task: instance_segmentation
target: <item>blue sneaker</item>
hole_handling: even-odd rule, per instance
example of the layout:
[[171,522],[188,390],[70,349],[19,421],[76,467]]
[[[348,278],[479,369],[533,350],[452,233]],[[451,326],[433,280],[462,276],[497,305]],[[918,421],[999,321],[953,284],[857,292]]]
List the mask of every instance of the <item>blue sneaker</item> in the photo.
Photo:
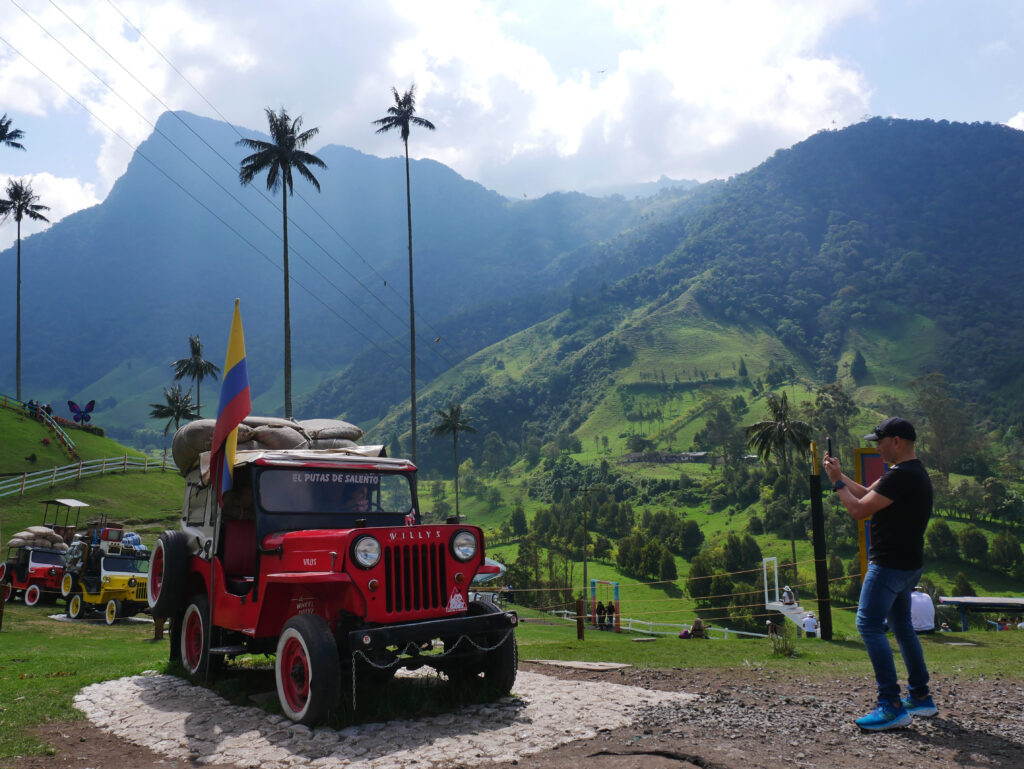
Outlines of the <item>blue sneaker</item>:
[[903,708],[913,716],[924,717],[931,717],[936,715],[938,711],[930,695],[922,699],[918,699],[908,694],[902,701]]
[[901,704],[897,710],[890,705],[880,704],[873,712],[854,721],[861,729],[872,731],[880,731],[908,726],[913,720],[911,716]]

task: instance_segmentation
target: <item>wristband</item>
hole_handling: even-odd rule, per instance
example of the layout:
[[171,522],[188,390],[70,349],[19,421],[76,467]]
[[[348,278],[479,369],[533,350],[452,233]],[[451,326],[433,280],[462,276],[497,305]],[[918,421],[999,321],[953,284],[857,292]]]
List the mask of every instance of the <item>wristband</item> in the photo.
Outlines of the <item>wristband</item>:
[[834,484],[834,490],[837,491],[842,488],[846,486],[846,484],[840,479],[841,480],[837,480]]

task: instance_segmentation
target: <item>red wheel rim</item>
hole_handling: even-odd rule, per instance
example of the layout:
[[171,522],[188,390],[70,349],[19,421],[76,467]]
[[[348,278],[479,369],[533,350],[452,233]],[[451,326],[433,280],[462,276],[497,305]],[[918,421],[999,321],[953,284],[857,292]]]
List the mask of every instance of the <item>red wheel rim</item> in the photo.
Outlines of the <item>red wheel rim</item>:
[[3,581],[6,575],[7,567],[7,563],[0,563],[0,581]]
[[24,601],[27,606],[35,606],[39,601],[41,597],[41,590],[37,584],[32,584],[26,591]]
[[194,610],[187,614],[183,645],[183,649],[187,665],[191,672],[195,672],[199,668],[203,650],[203,623],[198,610]]
[[300,713],[305,708],[308,701],[310,684],[310,670],[305,648],[297,638],[292,637],[286,640],[282,653],[280,672],[282,689],[290,708],[296,713]]
[[150,595],[154,601],[159,598],[160,591],[163,579],[164,555],[164,549],[162,543],[158,540],[152,557],[149,584]]

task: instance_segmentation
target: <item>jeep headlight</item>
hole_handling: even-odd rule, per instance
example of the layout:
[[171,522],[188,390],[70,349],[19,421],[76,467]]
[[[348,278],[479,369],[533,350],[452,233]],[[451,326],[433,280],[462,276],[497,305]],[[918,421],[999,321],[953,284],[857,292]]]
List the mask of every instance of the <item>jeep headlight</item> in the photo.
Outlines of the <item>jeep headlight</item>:
[[375,566],[379,561],[381,557],[382,549],[378,540],[371,536],[362,536],[356,540],[352,548],[352,553],[353,559],[358,566],[365,569],[369,569]]
[[467,562],[474,558],[478,551],[478,542],[474,533],[468,530],[461,530],[455,534],[451,541],[451,552],[456,559],[463,562]]

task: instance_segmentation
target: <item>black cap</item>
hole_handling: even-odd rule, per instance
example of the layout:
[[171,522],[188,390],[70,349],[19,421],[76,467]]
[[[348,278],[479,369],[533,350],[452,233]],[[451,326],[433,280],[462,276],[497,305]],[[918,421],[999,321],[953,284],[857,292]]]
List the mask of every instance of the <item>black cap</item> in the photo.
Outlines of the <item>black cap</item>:
[[916,431],[913,425],[907,420],[897,417],[893,417],[883,421],[876,427],[872,433],[864,436],[864,440],[873,441],[888,437],[897,437],[912,441],[916,441]]

